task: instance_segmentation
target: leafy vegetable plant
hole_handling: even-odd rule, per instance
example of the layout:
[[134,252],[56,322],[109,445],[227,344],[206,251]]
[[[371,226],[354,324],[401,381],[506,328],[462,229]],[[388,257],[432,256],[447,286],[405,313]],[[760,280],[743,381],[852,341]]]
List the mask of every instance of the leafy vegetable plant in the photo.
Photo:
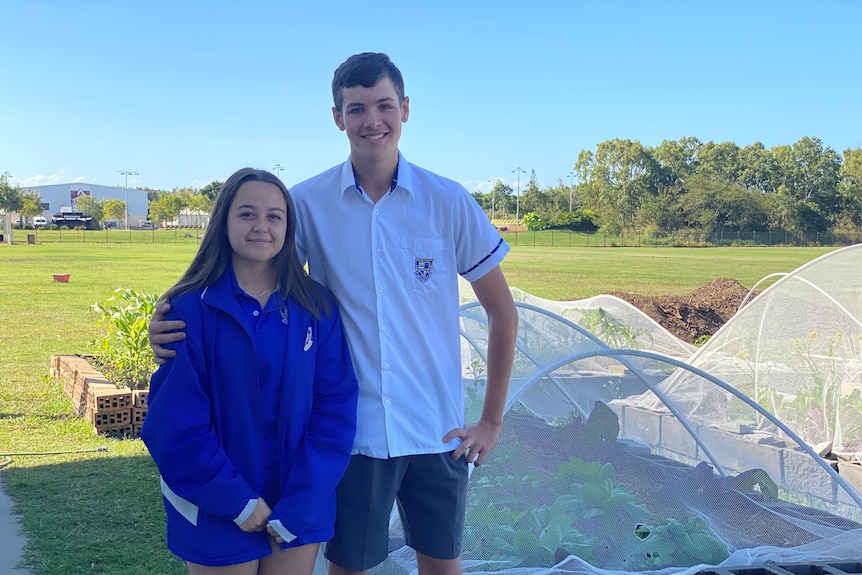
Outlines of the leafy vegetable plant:
[[108,330],[107,334],[89,343],[94,357],[103,373],[119,387],[127,387],[131,389],[148,389],[149,379],[155,368],[152,351],[149,346],[147,326],[154,314],[158,296],[139,292],[126,288],[118,288],[104,303],[92,305],[90,310],[100,314],[99,325],[107,324]]

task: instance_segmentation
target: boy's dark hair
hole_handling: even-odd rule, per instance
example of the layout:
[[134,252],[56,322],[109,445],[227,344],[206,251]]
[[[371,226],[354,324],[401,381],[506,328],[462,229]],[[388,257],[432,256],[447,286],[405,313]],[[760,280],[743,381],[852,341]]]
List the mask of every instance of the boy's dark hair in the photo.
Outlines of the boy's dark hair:
[[387,77],[392,81],[399,99],[399,105],[404,99],[404,82],[400,71],[385,53],[379,53],[367,52],[353,55],[349,58],[336,69],[332,83],[332,89],[333,99],[336,110],[341,111],[343,100],[343,89],[360,85],[366,88],[372,88],[383,76]]

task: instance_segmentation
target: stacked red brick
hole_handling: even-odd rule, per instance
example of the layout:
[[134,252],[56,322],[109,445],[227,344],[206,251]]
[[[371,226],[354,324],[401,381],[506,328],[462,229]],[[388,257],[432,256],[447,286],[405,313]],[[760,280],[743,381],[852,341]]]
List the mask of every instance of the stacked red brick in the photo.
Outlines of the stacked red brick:
[[64,390],[71,397],[76,414],[86,418],[98,434],[138,437],[147,412],[148,400],[148,391],[119,388],[94,367],[86,357],[75,355],[53,355],[51,361],[51,375],[63,382]]

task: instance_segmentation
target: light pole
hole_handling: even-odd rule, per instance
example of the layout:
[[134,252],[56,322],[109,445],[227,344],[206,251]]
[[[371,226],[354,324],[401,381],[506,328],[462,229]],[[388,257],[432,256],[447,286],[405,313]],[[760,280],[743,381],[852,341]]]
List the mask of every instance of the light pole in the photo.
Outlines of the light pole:
[[527,173],[520,167],[515,168],[517,169],[512,170],[512,173],[517,173],[518,177],[517,189],[516,198],[516,224],[519,223],[520,218],[519,215],[519,206],[520,184],[520,173]]
[[280,179],[280,173],[283,169],[279,162],[279,164],[274,165],[273,171],[275,171],[278,178],[279,177]]
[[487,180],[492,183],[492,211],[491,220],[493,224],[493,222],[495,218],[495,193],[496,187],[495,182],[498,180],[492,179]]
[[570,214],[572,212],[573,204],[572,200],[573,186],[573,178],[576,172],[572,171],[568,174],[570,179],[569,202],[569,210]]
[[128,196],[128,176],[130,175],[135,176],[140,174],[134,171],[118,171],[118,173],[125,176],[125,226],[128,231],[129,227],[129,219]]

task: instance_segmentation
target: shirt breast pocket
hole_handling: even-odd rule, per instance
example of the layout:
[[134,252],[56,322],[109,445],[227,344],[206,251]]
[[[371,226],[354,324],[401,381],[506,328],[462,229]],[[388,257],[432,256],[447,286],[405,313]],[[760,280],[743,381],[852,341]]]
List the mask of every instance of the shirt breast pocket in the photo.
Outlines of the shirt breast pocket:
[[416,293],[424,295],[435,291],[444,285],[446,276],[450,273],[449,266],[450,257],[448,243],[444,240],[407,237],[403,237],[401,241],[401,249],[402,263],[404,267],[401,271],[402,280],[407,288]]

